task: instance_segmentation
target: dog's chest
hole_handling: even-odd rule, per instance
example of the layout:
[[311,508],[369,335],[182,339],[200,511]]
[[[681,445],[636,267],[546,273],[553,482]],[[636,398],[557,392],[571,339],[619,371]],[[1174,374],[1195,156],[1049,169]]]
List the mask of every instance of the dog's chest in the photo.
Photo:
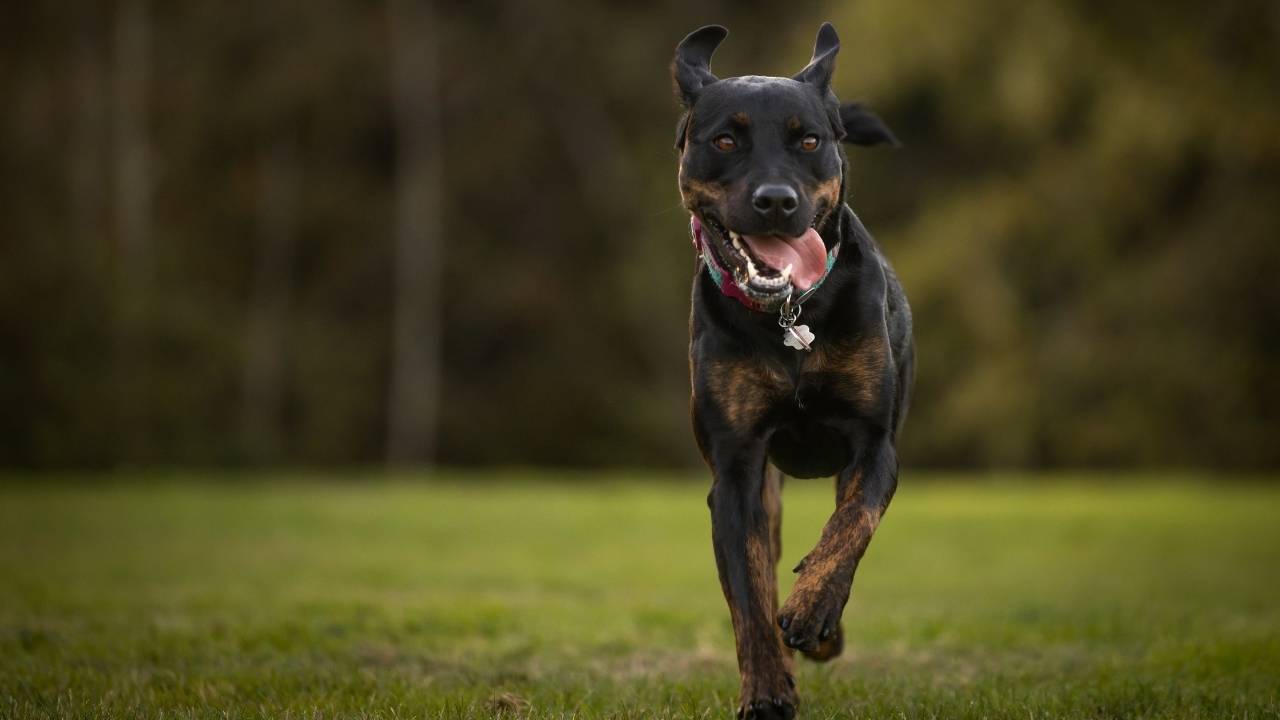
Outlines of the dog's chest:
[[762,363],[756,381],[766,386],[772,410],[788,415],[800,414],[810,421],[819,421],[825,416],[840,418],[873,417],[883,405],[892,376],[888,371],[889,362],[885,352],[886,344],[874,339],[840,343],[816,344],[811,352],[798,351],[780,361]]
[[838,343],[816,344],[811,352],[793,351],[783,355],[697,362],[695,369],[695,396],[704,392],[730,426],[744,432],[752,432],[763,424],[776,428],[795,423],[842,423],[860,419],[879,424],[889,405],[887,401],[892,387],[892,373],[888,371],[887,343],[875,339]]
[[874,414],[884,395],[886,382],[892,375],[887,372],[889,364],[886,354],[887,345],[879,337],[852,342],[817,345],[811,353],[804,353],[797,364],[797,370],[791,381],[797,404],[802,409],[824,410],[829,409],[864,416]]

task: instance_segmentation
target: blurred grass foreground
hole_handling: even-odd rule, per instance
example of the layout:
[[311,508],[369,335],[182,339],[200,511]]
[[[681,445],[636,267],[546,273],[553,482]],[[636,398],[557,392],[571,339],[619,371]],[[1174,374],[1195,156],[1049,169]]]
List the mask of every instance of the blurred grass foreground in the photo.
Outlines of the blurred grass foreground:
[[[244,483],[211,476],[170,481],[30,483],[15,478],[0,487],[0,711],[2,717],[662,717],[730,717],[737,688],[731,631],[713,566],[703,485],[657,477],[612,477],[594,484],[531,476],[455,476],[357,483],[281,477],[276,483]],[[801,664],[802,717],[1145,718],[1280,718],[1280,532],[1280,487],[1148,477],[1006,478],[977,483],[908,476],[858,575],[846,617],[847,655],[828,666]],[[784,569],[810,548],[832,503],[828,482],[790,481],[785,494]]]

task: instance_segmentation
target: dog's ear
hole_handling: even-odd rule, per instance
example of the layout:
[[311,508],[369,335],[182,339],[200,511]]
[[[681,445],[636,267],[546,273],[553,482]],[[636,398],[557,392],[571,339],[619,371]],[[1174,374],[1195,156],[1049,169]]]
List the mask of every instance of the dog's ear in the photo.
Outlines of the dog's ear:
[[687,35],[678,45],[672,67],[672,72],[678,97],[686,107],[691,107],[696,100],[698,92],[705,86],[719,80],[710,70],[710,61],[715,51],[728,34],[728,29],[717,25],[707,25]]
[[843,141],[852,144],[870,146],[887,143],[895,147],[901,146],[899,141],[882,119],[861,103],[847,103],[841,105],[839,111],[840,119],[844,132]]
[[831,23],[826,22],[819,28],[812,58],[808,65],[793,77],[794,80],[811,84],[817,87],[824,95],[829,88],[834,71],[836,56],[839,50],[839,38]]

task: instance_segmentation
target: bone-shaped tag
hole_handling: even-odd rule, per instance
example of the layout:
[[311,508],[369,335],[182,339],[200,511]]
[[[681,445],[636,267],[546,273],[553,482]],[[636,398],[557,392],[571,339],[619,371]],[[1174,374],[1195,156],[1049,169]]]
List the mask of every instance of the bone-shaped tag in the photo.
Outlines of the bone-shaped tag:
[[807,325],[794,325],[784,328],[783,342],[785,346],[798,350],[810,351],[815,338],[814,334],[810,331]]

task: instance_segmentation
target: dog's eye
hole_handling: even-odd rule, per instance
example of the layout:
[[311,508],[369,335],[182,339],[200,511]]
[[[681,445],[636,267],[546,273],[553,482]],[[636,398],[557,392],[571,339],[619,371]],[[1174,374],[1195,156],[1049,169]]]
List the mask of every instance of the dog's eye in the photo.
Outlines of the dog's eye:
[[815,150],[819,147],[820,141],[816,135],[810,134],[803,137],[800,143],[801,149],[807,152],[811,152]]
[[724,134],[716,137],[713,141],[713,145],[720,151],[727,152],[734,150],[736,147],[736,142],[732,136],[727,134]]

